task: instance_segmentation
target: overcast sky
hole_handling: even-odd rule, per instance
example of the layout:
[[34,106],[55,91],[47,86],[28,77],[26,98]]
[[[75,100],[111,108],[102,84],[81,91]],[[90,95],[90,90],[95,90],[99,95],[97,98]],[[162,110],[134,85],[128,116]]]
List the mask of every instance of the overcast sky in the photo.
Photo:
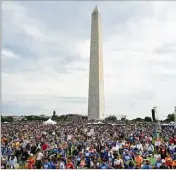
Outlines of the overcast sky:
[[78,113],[87,113],[88,84],[90,45],[90,29],[91,13],[97,4],[102,17],[103,43],[104,60],[105,106],[106,115],[110,114],[126,114],[129,119],[137,117],[151,116],[151,108],[158,105],[158,112],[163,116],[173,112],[176,100],[176,2],[119,2],[92,1],[86,2],[75,1],[71,2],[58,2],[40,1],[24,2],[2,2],[2,21],[3,25],[2,30],[3,37],[2,60],[2,100],[3,114],[13,115],[42,114],[52,115],[52,111],[56,110],[57,114]]

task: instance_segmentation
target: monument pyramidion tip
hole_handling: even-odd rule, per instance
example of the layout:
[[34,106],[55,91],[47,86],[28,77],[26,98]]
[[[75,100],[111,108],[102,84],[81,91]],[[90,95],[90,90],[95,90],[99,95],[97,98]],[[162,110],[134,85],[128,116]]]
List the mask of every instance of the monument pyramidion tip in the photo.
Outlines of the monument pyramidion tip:
[[96,5],[93,11],[93,13],[98,13],[99,11],[97,5]]

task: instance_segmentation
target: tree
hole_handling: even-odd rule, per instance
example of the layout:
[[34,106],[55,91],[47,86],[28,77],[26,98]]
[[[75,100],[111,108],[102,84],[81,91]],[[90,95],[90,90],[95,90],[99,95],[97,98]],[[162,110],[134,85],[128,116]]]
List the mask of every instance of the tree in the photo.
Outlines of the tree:
[[110,121],[115,122],[117,121],[117,119],[115,115],[110,115],[109,117],[105,118],[106,121]]
[[144,120],[141,118],[137,118],[133,120],[135,121],[139,121],[140,122]]
[[120,115],[121,121],[126,121],[126,117],[128,116],[124,115]]
[[9,116],[6,117],[1,115],[1,122],[11,122],[9,123],[13,122],[13,117]]
[[30,115],[32,116],[25,116],[25,119],[28,121],[33,121],[34,120],[34,116]]
[[143,119],[147,122],[152,122],[152,121],[151,117],[146,117]]
[[13,118],[14,117],[8,116],[7,118],[8,122],[13,122],[14,121]]
[[165,122],[170,122],[174,121],[174,116],[176,115],[172,114],[168,114],[167,118],[166,118]]
[[60,116],[56,116],[55,119],[57,121],[66,121],[68,117],[67,115],[62,115]]

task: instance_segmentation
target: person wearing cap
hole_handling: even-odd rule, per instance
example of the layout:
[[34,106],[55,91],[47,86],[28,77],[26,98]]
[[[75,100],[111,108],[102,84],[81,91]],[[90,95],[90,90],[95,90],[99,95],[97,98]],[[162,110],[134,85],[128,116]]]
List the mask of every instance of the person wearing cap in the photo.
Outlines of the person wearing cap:
[[153,169],[152,165],[150,163],[149,159],[145,159],[147,160],[144,160],[144,164],[140,167],[143,169]]

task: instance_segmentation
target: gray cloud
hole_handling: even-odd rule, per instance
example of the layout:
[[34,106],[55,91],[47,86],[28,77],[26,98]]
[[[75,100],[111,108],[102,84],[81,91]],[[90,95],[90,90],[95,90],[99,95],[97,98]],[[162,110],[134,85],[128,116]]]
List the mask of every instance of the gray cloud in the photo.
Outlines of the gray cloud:
[[3,65],[2,80],[3,92],[2,97],[5,103],[3,112],[18,114],[24,113],[29,114],[30,112],[51,114],[54,109],[58,112],[67,113],[87,113],[88,77],[89,60],[90,18],[93,8],[97,4],[100,9],[103,27],[104,53],[104,69],[106,108],[106,113],[127,113],[129,118],[140,116],[150,115],[151,109],[155,104],[162,107],[162,113],[168,113],[172,108],[176,99],[173,90],[176,86],[175,77],[175,36],[175,4],[171,2],[105,2],[101,1],[95,2],[91,1],[87,2],[44,2],[3,2],[3,48],[18,55],[20,59],[13,59],[7,56],[3,58]]

